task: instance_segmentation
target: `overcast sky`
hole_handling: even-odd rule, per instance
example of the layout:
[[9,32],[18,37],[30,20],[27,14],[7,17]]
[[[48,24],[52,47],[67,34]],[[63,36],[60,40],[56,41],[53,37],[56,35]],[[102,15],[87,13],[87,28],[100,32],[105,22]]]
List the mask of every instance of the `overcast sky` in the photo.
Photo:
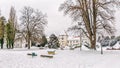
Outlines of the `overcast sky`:
[[[7,19],[9,15],[9,13],[11,6],[14,6],[17,12],[18,19],[20,16],[20,10],[25,6],[29,6],[33,8],[38,9],[44,13],[47,13],[48,19],[48,24],[46,28],[46,32],[45,30],[46,35],[49,35],[53,33],[57,34],[57,35],[65,30],[67,30],[67,29],[72,23],[71,19],[69,17],[65,16],[63,16],[63,13],[58,11],[58,9],[61,3],[62,3],[66,0],[0,0],[0,4],[1,14],[5,16]],[[120,10],[116,12],[115,15],[116,19],[115,19],[117,24],[116,27],[116,29],[119,31],[116,33],[117,35],[120,34],[120,26],[119,28],[120,24],[119,26],[120,20]]]

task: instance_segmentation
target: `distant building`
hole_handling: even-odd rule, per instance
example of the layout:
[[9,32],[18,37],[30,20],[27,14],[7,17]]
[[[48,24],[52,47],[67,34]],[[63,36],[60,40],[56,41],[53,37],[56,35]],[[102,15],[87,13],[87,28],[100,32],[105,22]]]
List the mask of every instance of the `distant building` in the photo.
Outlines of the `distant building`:
[[80,38],[78,37],[70,37],[66,40],[68,41],[68,46],[76,45],[80,45]]
[[58,36],[58,37],[60,45],[61,46],[69,46],[76,45],[80,45],[80,41],[83,42],[88,42],[89,44],[89,40],[86,36],[82,36],[82,40],[80,40],[80,36],[70,36],[65,33],[61,34]]
[[59,35],[58,39],[59,39],[60,46],[67,46],[68,44],[68,35]]
[[24,37],[22,37],[20,33],[16,33],[14,45],[15,48],[24,48],[26,44],[26,39],[25,41]]

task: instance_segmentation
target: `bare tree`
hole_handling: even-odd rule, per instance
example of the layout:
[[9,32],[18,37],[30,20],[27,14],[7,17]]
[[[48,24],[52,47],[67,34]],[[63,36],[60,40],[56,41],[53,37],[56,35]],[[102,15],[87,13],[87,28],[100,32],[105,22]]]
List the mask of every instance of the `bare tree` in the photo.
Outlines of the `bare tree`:
[[47,17],[45,13],[44,15],[41,11],[37,10],[32,9],[34,8],[28,7],[25,6],[22,11],[21,10],[22,15],[20,19],[22,23],[21,24],[23,25],[22,28],[23,26],[22,33],[26,39],[26,40],[28,44],[28,49],[30,49],[30,40],[31,42],[33,38],[38,38],[42,37],[43,34],[44,36],[44,28],[47,23]]
[[74,0],[76,1],[72,0],[68,0],[66,1],[62,4],[61,5],[59,8],[60,11],[63,10],[65,15],[68,15],[66,14],[70,15],[70,16],[73,20],[74,21],[82,21],[82,23],[83,23],[85,27],[84,29],[86,37],[88,37],[88,40],[89,38],[91,44],[91,48],[96,50],[96,34],[97,32],[101,32],[102,31],[103,33],[103,30],[107,32],[109,34],[115,33],[114,32],[113,24],[114,20],[114,10],[113,8],[120,5],[120,1],[118,0]]

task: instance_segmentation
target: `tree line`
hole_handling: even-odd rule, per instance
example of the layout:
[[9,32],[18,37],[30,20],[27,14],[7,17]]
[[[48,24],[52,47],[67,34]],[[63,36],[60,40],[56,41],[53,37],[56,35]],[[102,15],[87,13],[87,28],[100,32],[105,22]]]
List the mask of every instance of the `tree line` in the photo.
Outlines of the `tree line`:
[[[31,42],[37,41],[38,42],[42,42],[41,40],[44,36],[45,38],[44,28],[47,24],[47,14],[42,13],[42,12],[37,9],[31,8],[33,7],[25,6],[21,11],[20,22],[18,22],[18,18],[17,17],[15,8],[12,6],[10,10],[9,17],[8,21],[4,16],[0,15],[0,43],[1,49],[3,49],[3,45],[6,40],[6,46],[8,49],[12,49],[14,48],[14,44],[16,40],[16,38],[24,38],[27,43],[28,47],[29,50],[30,48],[30,44],[32,44]],[[20,37],[16,36],[18,35],[17,33],[21,34],[20,35]]]

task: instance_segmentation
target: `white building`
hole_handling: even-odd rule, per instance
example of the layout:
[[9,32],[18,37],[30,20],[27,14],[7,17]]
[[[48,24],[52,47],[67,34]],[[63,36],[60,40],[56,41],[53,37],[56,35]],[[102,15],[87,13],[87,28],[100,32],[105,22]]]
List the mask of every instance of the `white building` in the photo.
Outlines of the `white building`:
[[24,48],[26,44],[26,39],[25,41],[24,37],[22,37],[20,33],[16,33],[14,45],[15,48]]
[[66,35],[59,35],[58,39],[59,39],[60,46],[67,46],[68,44],[68,36]]
[[70,46],[76,45],[80,45],[80,38],[79,37],[75,37],[71,36],[73,37],[68,37],[67,41],[67,45]]
[[[61,34],[58,36],[59,42],[60,43],[60,46],[72,46],[72,45],[80,45],[80,41],[82,43],[82,42],[88,42],[89,43],[89,39],[86,36],[81,36],[81,39],[80,39],[80,36],[70,36],[65,33]],[[81,40],[82,39],[82,40]]]

